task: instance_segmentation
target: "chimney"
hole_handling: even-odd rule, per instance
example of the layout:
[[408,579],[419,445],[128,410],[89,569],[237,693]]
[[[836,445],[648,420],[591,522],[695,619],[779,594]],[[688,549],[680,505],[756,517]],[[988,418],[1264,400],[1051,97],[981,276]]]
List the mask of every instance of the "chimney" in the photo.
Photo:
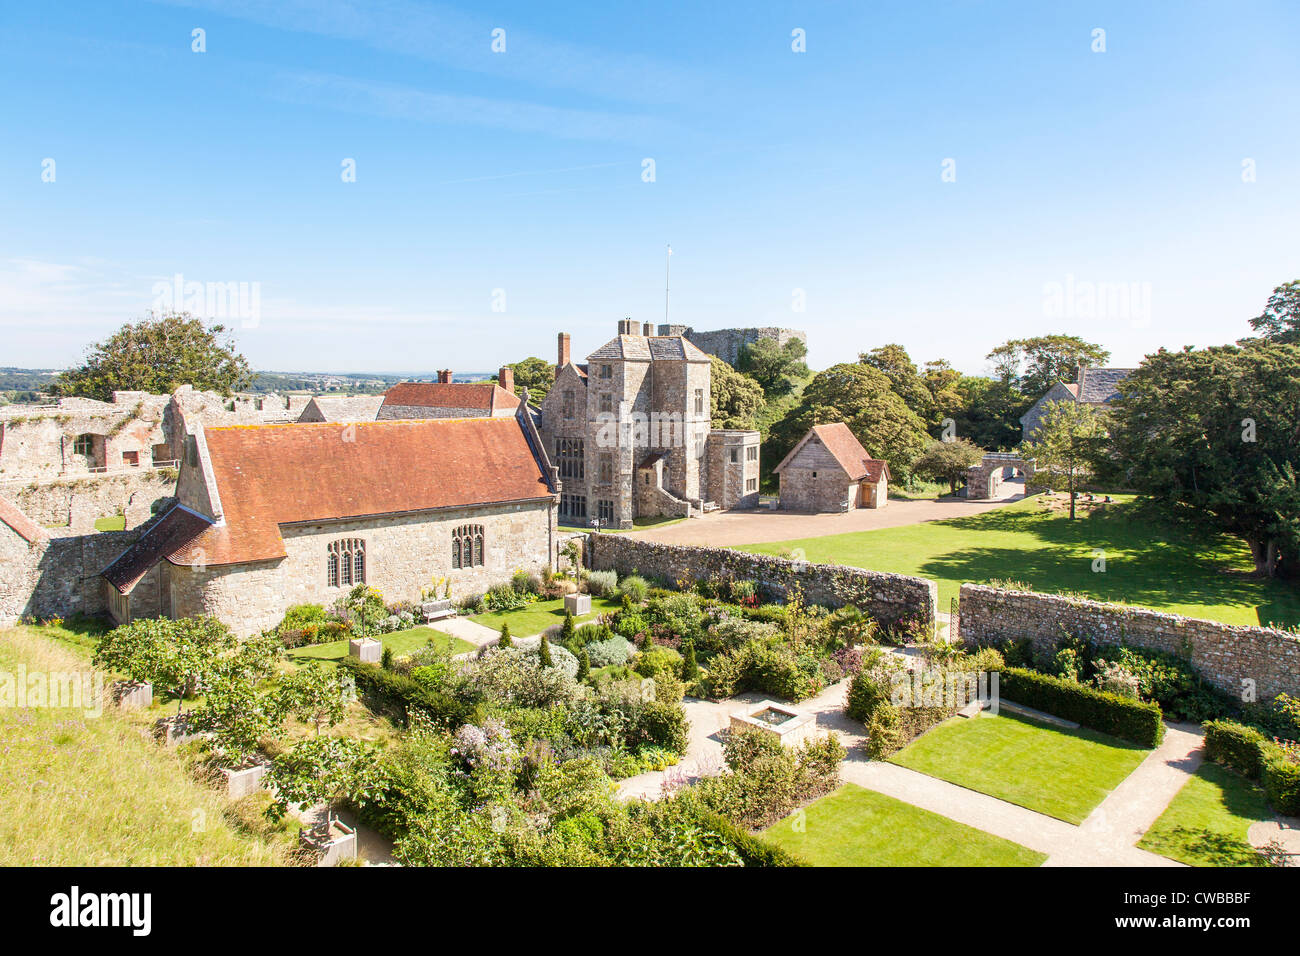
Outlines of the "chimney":
[[570,364],[570,334],[561,332],[558,336],[557,370],[569,364]]
[[438,383],[443,384],[450,384],[452,381],[452,371],[448,369],[449,370],[438,370]]
[[619,321],[618,326],[618,335],[638,335],[638,324],[629,317]]
[[513,369],[508,366],[502,366],[499,370],[498,379],[498,383],[501,388],[509,392],[514,393],[514,384]]
[[647,337],[653,336],[652,324],[649,322],[644,322],[643,325],[643,329],[642,334]]

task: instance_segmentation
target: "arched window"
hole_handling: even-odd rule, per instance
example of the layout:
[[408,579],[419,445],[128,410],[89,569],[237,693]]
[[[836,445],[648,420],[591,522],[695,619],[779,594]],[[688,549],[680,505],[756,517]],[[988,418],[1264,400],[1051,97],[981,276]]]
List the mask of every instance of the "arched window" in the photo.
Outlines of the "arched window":
[[452,549],[452,568],[467,568],[484,565],[484,530],[482,525],[466,525],[453,528]]
[[327,544],[327,582],[329,586],[348,586],[365,582],[365,543],[363,539],[340,539]]

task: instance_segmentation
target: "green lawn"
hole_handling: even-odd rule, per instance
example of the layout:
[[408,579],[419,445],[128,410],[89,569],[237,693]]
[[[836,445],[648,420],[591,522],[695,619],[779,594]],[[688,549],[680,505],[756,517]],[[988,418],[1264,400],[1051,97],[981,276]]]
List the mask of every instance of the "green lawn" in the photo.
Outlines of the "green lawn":
[[[1009,578],[1042,592],[1072,591],[1105,601],[1116,601],[1234,624],[1300,624],[1300,589],[1292,583],[1254,578],[1248,548],[1237,538],[1193,532],[1179,525],[1150,518],[1131,500],[1121,496],[1103,512],[1073,520],[1048,513],[1037,497],[973,516],[870,531],[746,546],[745,551],[777,555],[801,547],[807,559],[927,577],[938,582],[941,609],[946,610],[963,582],[982,583]],[[1092,571],[1097,550],[1105,551],[1105,572]]]
[[1272,818],[1263,792],[1243,777],[1219,765],[1205,762],[1188,781],[1163,813],[1138,843],[1139,847],[1192,866],[1261,866],[1265,863],[1247,840],[1247,830],[1252,823]]
[[953,718],[934,728],[889,759],[894,763],[1077,825],[1144,759],[1148,750],[1094,731],[1058,729],[1015,717],[982,715],[976,718]]
[[[475,645],[424,625],[378,636],[386,649],[391,649],[395,657],[401,657],[427,645],[432,641],[439,648],[450,647],[451,653],[456,654],[473,650]],[[288,659],[297,665],[313,660],[338,661],[348,656],[349,642],[344,640],[298,648],[287,652]]]
[[[476,615],[470,620],[499,631],[503,623],[508,623],[512,637],[525,637],[538,634],[549,626],[564,623],[563,598],[546,601],[540,601],[519,610],[507,612],[493,612]],[[621,599],[592,598],[592,614],[575,617],[575,623],[589,620],[601,613],[611,613],[621,608]]]
[[99,532],[116,531],[120,531],[125,529],[125,515],[115,515],[98,518],[94,523],[95,530]]
[[767,829],[763,837],[817,866],[1038,866],[1045,860],[1045,855],[923,809],[852,784],[847,784]]

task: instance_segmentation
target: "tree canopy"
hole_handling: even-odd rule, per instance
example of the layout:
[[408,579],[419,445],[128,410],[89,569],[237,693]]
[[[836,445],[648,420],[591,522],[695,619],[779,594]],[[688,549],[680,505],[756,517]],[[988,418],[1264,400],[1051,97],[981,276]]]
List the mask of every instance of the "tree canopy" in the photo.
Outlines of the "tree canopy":
[[725,362],[715,356],[711,360],[711,404],[713,428],[742,429],[756,429],[756,415],[765,402],[763,388],[750,377],[735,370]]
[[996,378],[1026,396],[1032,403],[1059,381],[1074,382],[1076,378],[1075,369],[1080,366],[1095,367],[1104,366],[1110,357],[1110,352],[1101,346],[1070,335],[1053,334],[1028,338],[1009,340],[991,351],[986,357],[993,362]]
[[515,389],[527,388],[529,393],[529,403],[535,406],[539,405],[553,387],[556,370],[555,366],[538,357],[529,357],[508,366],[513,370]]
[[221,324],[208,326],[188,313],[172,313],[157,315],[150,313],[146,319],[125,325],[105,341],[91,345],[83,365],[62,373],[51,388],[56,395],[86,397],[108,401],[113,391],[143,391],[159,394],[169,393],[181,385],[190,384],[196,389],[214,391],[227,396],[249,384],[253,377],[248,361],[237,352]]
[[1242,345],[1155,352],[1120,387],[1121,397],[1114,407],[1111,432],[1113,452],[1135,488],[1197,521],[1243,538],[1249,546],[1258,572],[1274,576],[1295,567],[1300,551],[1300,345],[1262,341]]
[[1032,441],[1025,444],[1022,454],[1035,460],[1034,483],[1065,492],[1069,495],[1069,518],[1075,519],[1075,492],[1094,472],[1096,464],[1105,451],[1107,437],[1105,413],[1093,406],[1071,401],[1054,401],[1046,403],[1041,424],[1034,432]]
[[1269,299],[1264,310],[1260,315],[1249,320],[1252,329],[1261,333],[1265,339],[1283,343],[1300,343],[1300,280],[1295,280],[1276,287]]
[[957,438],[951,441],[932,441],[913,465],[914,472],[921,477],[937,481],[948,481],[951,495],[957,493],[958,483],[964,479],[968,468],[981,462],[985,450],[964,438]]
[[807,345],[800,339],[791,339],[781,346],[771,339],[762,339],[741,348],[737,368],[759,383],[767,397],[776,397],[788,394],[810,374],[806,361]]
[[929,440],[922,421],[893,390],[890,379],[877,368],[861,363],[842,363],[815,375],[804,390],[797,405],[773,427],[763,456],[772,464],[779,462],[813,425],[845,422],[870,455],[887,461],[895,481],[905,481],[912,472],[912,465]]

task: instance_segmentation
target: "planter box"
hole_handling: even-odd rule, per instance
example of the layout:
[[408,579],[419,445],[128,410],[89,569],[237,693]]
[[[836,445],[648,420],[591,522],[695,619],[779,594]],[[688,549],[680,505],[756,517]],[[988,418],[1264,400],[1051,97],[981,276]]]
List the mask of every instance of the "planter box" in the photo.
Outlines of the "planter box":
[[112,699],[115,705],[125,711],[135,711],[149,707],[153,699],[152,685],[148,682],[132,681],[119,681],[112,684]]
[[185,743],[197,738],[199,734],[190,730],[190,716],[187,712],[182,714],[161,718],[154,724],[154,734],[161,742],[167,745],[175,745]]
[[457,611],[453,603],[449,598],[440,600],[424,602],[421,607],[426,622],[456,615]]
[[218,768],[225,780],[227,795],[233,801],[263,789],[263,781],[270,767],[269,763],[259,762],[248,767],[240,769],[226,768]]
[[754,730],[774,738],[784,746],[796,747],[814,736],[816,727],[814,715],[796,710],[791,707],[766,699],[744,711],[733,713],[730,718],[730,728],[733,732],[744,729]]
[[356,831],[340,821],[332,822],[328,835],[316,828],[303,829],[300,833],[300,843],[318,853],[318,866],[331,867],[346,859],[354,859],[358,856]]
[[564,609],[575,617],[591,613],[592,607],[591,595],[575,593],[564,596]]
[[382,641],[370,638],[354,639],[349,641],[349,655],[358,659],[363,663],[380,663],[382,656]]

